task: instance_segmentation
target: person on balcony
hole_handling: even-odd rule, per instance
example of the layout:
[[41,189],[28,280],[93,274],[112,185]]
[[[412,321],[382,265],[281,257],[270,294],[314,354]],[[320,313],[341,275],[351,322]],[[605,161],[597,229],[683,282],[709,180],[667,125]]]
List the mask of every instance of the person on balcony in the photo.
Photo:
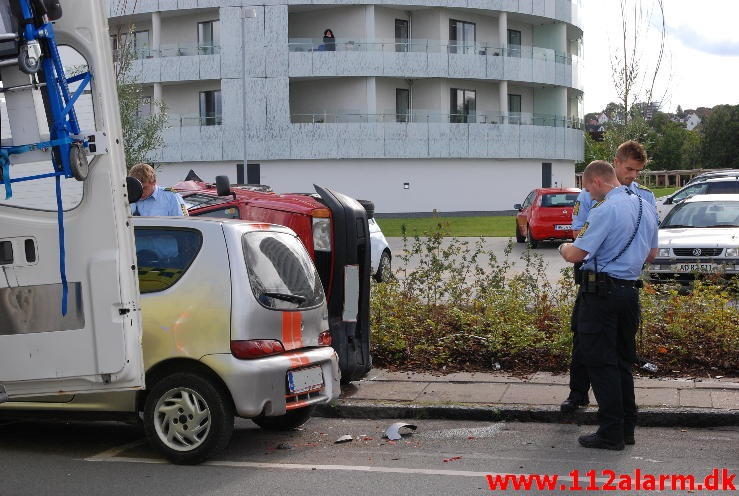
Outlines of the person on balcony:
[[336,49],[335,38],[333,33],[331,29],[327,29],[324,31],[323,40],[322,51],[335,51]]

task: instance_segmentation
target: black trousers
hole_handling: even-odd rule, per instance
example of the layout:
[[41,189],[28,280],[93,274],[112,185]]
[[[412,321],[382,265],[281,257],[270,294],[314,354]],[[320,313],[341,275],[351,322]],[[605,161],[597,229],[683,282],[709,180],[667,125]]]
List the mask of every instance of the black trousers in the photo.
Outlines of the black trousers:
[[637,409],[635,400],[632,367],[636,360],[636,347],[635,340],[639,319],[639,297],[637,288],[609,282],[607,296],[581,293],[577,323],[578,349],[585,365],[599,407],[598,416],[599,427],[598,434],[612,442],[621,442],[625,433],[632,434],[636,424]]
[[571,319],[571,328],[573,332],[572,352],[569,373],[570,398],[583,402],[589,398],[590,380],[588,375],[588,371],[579,348],[580,340],[577,331],[577,325],[578,313],[581,302],[579,291],[573,307]]

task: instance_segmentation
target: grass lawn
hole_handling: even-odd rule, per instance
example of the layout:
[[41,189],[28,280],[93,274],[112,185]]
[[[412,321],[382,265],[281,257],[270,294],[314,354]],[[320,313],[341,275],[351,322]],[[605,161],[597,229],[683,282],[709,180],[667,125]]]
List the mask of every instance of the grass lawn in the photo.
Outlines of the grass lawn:
[[401,226],[405,224],[409,236],[435,230],[437,225],[441,223],[451,236],[464,237],[476,237],[483,236],[490,237],[513,236],[515,231],[515,215],[507,216],[454,217],[403,218],[378,218],[377,221],[386,237],[402,237]]
[[[506,216],[453,217],[402,218],[376,218],[385,236],[392,237],[402,237],[401,226],[405,224],[407,229],[407,234],[411,236],[436,229],[437,224],[441,223],[451,236],[464,237],[512,237],[515,232],[515,222],[513,214]],[[652,190],[657,198],[674,193],[678,188],[654,188]]]

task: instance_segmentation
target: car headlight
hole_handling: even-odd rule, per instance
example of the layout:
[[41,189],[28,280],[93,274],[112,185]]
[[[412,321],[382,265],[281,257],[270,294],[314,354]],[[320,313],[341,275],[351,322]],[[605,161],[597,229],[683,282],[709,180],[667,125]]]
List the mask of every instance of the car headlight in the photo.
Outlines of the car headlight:
[[313,217],[312,222],[313,245],[315,251],[326,252],[331,252],[331,237],[330,218],[321,218]]
[[659,248],[658,253],[658,257],[662,258],[666,258],[670,257],[671,253],[669,248]]
[[738,257],[739,255],[739,247],[736,247],[732,248],[727,248],[725,252],[725,256],[731,258]]

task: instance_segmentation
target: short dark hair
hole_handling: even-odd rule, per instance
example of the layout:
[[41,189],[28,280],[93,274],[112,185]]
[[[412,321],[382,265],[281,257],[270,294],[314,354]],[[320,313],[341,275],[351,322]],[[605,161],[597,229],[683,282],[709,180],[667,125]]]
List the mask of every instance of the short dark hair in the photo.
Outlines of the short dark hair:
[[643,145],[633,140],[629,140],[619,145],[619,146],[614,157],[621,162],[631,159],[646,165],[647,159],[647,155]]
[[596,176],[602,179],[611,179],[616,177],[614,169],[611,164],[605,161],[601,160],[597,160],[591,162],[585,169],[583,173],[583,179],[589,178]]

